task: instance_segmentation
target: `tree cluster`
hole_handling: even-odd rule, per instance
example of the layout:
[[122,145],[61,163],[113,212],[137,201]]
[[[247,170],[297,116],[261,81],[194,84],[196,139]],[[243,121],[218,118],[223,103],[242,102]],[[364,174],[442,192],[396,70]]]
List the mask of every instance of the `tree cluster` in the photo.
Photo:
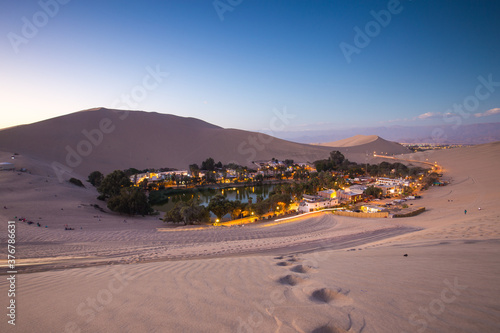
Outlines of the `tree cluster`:
[[148,201],[147,196],[139,188],[133,187],[126,187],[121,189],[119,195],[115,195],[108,199],[107,207],[113,211],[125,214],[132,216],[137,214],[140,215],[146,215],[151,213],[152,209]]
[[380,188],[372,185],[367,187],[364,192],[365,195],[374,197],[375,198],[379,198],[382,196],[383,190]]
[[215,161],[211,156],[201,163],[201,168],[202,170],[213,171],[217,168],[218,169],[222,169],[223,166],[221,162],[215,163]]
[[106,200],[107,198],[107,205],[110,210],[123,214],[134,215],[138,214],[143,215],[149,214],[153,211],[146,195],[143,191],[141,187],[132,187],[129,177],[126,172],[120,170],[116,170],[104,177],[99,171],[92,172],[89,176],[89,182],[95,186],[100,194],[99,199]]
[[348,167],[356,164],[352,162],[345,158],[345,157],[340,151],[332,151],[329,158],[327,159],[315,161],[314,164],[318,172],[325,171],[346,171],[350,168]]
[[103,178],[104,180],[104,175],[99,171],[95,171],[91,173],[90,174],[88,177],[88,182],[92,184],[94,187],[98,187],[101,185]]
[[422,182],[423,184],[423,188],[426,189],[430,186],[432,186],[435,182],[439,182],[439,176],[436,172],[432,172],[424,177]]
[[189,201],[178,201],[175,205],[170,211],[166,213],[164,218],[164,222],[171,222],[178,223],[182,222],[186,225],[190,224],[194,224],[195,222],[204,223],[210,223],[210,215],[209,211],[205,206],[199,205],[198,201],[194,199],[190,199]]
[[314,164],[318,172],[325,171],[335,171],[347,174],[352,178],[366,174],[373,176],[393,176],[398,177],[415,176],[425,171],[425,169],[418,167],[409,167],[404,164],[398,162],[394,163],[390,163],[385,161],[378,164],[359,164],[355,162],[352,162],[345,158],[341,152],[337,151],[331,151],[329,159],[315,161]]
[[233,206],[233,202],[232,202],[226,198],[221,194],[219,194],[213,197],[212,197],[209,203],[208,208],[214,215],[216,215],[219,220],[222,219],[223,216],[227,214],[232,210]]

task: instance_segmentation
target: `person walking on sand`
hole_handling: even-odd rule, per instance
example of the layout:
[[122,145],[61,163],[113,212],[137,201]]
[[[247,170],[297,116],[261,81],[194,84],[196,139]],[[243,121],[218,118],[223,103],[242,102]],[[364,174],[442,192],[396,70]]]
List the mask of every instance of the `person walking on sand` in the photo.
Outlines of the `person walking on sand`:
[[464,210],[464,214],[466,215],[467,214],[467,210]]

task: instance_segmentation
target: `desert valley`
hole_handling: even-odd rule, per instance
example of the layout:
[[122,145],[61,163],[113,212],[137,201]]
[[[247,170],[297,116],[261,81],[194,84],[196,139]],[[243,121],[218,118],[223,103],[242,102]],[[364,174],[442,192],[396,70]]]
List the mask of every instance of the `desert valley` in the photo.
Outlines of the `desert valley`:
[[424,1],[402,0],[350,1],[231,0],[103,1],[38,0],[34,1],[0,1],[0,111],[0,333],[144,333],[500,333],[500,109],[500,1]]
[[[402,218],[360,218],[334,215],[330,210],[283,219],[260,220],[242,225],[169,225],[162,221],[162,216],[129,216],[111,212],[98,197],[98,191],[87,181],[82,188],[68,182],[70,176],[85,180],[85,172],[109,166],[106,171],[131,167],[127,154],[120,150],[105,150],[120,135],[118,125],[87,158],[60,182],[52,166],[54,160],[64,164],[64,158],[56,154],[59,133],[75,127],[90,128],[92,123],[82,125],[77,113],[73,122],[58,119],[1,131],[2,161],[13,162],[14,170],[1,171],[1,216],[5,230],[9,221],[15,221],[17,331],[105,332],[142,331],[278,332],[420,332],[428,331],[495,332],[500,328],[498,323],[500,288],[496,282],[500,273],[500,264],[497,255],[500,245],[500,210],[497,204],[499,183],[496,174],[500,160],[500,143],[414,153],[399,146],[405,154],[390,154],[395,159],[433,162],[440,166],[445,186],[433,186],[422,192],[417,204],[426,210],[417,216]],[[286,154],[311,162],[311,158],[326,158],[331,148],[295,144],[274,139],[271,154],[284,159]],[[175,159],[180,153],[159,151],[160,143],[131,152],[143,152],[146,163],[178,166],[204,158],[199,153],[191,160]],[[366,150],[383,152],[395,145],[377,137],[356,137],[344,143],[346,157]],[[220,147],[216,141],[224,130],[204,124],[208,133],[203,141],[212,143],[210,154],[223,161],[227,153],[237,157],[237,139],[231,139],[231,146]],[[39,131],[54,133],[52,141],[30,151],[30,144],[41,140],[36,131],[43,126],[53,126]],[[191,151],[190,141],[177,141],[177,151]],[[0,284],[3,295],[8,292],[12,282],[4,278]],[[2,232],[1,247],[7,247],[9,237]],[[142,116],[146,122],[150,115],[131,112],[129,117]],[[102,110],[103,120],[115,111]],[[9,331],[10,325],[3,320],[2,331]],[[192,126],[199,126],[200,121],[190,120]],[[2,258],[2,266],[7,268],[7,258]],[[244,133],[242,141],[254,133]],[[134,147],[126,141],[121,147]],[[255,157],[262,160],[271,155]]]

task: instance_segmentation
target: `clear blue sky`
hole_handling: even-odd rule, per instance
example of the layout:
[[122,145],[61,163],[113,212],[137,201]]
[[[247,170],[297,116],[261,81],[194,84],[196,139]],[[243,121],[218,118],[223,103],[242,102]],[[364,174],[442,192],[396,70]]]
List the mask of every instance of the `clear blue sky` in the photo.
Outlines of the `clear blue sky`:
[[[212,1],[122,1],[72,0],[64,4],[51,0],[42,0],[48,10],[37,1],[0,1],[0,89],[1,128],[40,120],[98,106],[111,107],[124,94],[137,93],[132,108],[199,118],[224,127],[259,130],[269,127],[277,109],[296,116],[286,124],[285,130],[400,124],[425,125],[444,122],[443,114],[450,112],[468,122],[500,122],[500,1],[403,1],[393,9],[389,23],[382,26],[374,21],[371,11],[387,10],[392,1],[295,1],[219,0],[219,13]],[[340,45],[355,45],[355,26],[364,31],[368,25],[372,36],[368,45],[358,44],[357,53],[352,53],[348,62]],[[499,83],[479,89],[480,98],[475,97],[480,76]],[[147,77],[148,68],[170,74],[160,76],[160,84]],[[469,102],[469,109],[459,114],[449,108]],[[32,23],[38,31],[29,30]]]

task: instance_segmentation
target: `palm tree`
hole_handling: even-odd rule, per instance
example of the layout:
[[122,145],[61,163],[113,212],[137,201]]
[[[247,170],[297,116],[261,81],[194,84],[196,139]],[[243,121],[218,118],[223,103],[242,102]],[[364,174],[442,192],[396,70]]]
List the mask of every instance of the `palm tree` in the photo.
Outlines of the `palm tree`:
[[232,205],[231,212],[231,217],[233,220],[238,218],[242,212],[244,208],[244,207],[241,202],[242,201],[237,200],[233,202],[232,201],[231,207]]

